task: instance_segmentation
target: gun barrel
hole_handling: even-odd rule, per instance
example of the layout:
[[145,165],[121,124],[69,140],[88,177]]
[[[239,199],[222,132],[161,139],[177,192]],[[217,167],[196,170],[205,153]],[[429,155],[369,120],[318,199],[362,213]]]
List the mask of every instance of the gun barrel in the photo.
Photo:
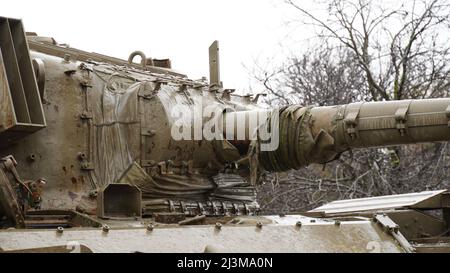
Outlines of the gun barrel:
[[271,171],[285,171],[291,169],[297,169],[311,163],[325,163],[335,159],[343,152],[352,148],[378,147],[425,142],[450,141],[450,98],[441,98],[439,99],[407,100],[380,102],[360,102],[337,106],[313,107],[306,107],[295,105],[282,108],[279,112],[279,144],[277,149],[273,151],[260,151],[259,160],[264,169]]

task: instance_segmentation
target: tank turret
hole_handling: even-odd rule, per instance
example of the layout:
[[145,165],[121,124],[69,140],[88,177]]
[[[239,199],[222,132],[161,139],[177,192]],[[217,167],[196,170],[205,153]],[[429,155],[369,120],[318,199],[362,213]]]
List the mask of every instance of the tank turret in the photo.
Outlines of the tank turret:
[[[334,251],[349,249],[365,252],[367,244],[375,241],[387,251],[401,251],[410,248],[395,243],[399,236],[386,238],[368,219],[350,224],[359,237],[344,236],[340,230],[329,231],[330,221],[317,220],[300,215],[289,217],[260,217],[255,188],[260,173],[298,169],[311,163],[325,163],[336,159],[342,152],[352,149],[450,140],[450,98],[377,102],[361,102],[337,106],[314,107],[293,105],[276,108],[264,108],[258,104],[259,96],[239,95],[231,89],[224,88],[220,78],[218,42],[210,47],[210,79],[193,80],[173,69],[171,60],[150,58],[140,51],[135,51],[125,60],[75,49],[49,38],[25,32],[20,20],[0,17],[0,227],[44,228],[43,233],[0,232],[0,250],[31,249],[62,244],[67,240],[79,240],[99,251],[123,249],[138,251],[165,251],[171,247],[178,251],[201,251],[205,249],[219,249],[212,242],[234,251],[268,251],[311,250],[323,246],[325,250]],[[419,195],[423,199],[405,196],[401,207],[414,205],[424,208],[422,201],[430,199],[425,206],[434,209],[448,203],[446,192]],[[157,225],[176,224],[180,226],[211,223],[217,221],[215,225],[190,230],[189,237],[173,229],[162,227],[158,236],[143,236],[142,228],[150,234]],[[318,227],[306,231],[315,238],[331,236],[328,243],[314,244],[293,240],[302,225],[302,220]],[[83,229],[63,230],[67,228],[102,228],[102,240],[95,239],[90,232]],[[395,229],[384,216],[378,219],[390,228]],[[246,226],[230,230],[226,223]],[[440,225],[429,234],[443,233]],[[384,199],[375,204],[380,208],[385,208]],[[187,244],[173,244],[173,237],[179,242],[186,240]],[[141,63],[132,62],[137,55],[141,57]],[[268,223],[274,224],[273,229],[262,228]],[[56,229],[57,235],[48,233],[49,229]],[[353,201],[352,206],[360,208],[360,203]]]

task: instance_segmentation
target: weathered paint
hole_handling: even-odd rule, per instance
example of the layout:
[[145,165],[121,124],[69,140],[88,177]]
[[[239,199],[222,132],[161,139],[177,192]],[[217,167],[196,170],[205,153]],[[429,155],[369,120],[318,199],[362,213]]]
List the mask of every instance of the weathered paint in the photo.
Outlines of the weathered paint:
[[202,253],[208,247],[215,251],[237,253],[254,252],[258,253],[265,252],[385,252],[395,253],[404,251],[392,237],[383,231],[380,226],[370,221],[361,221],[343,222],[339,227],[333,222],[308,223],[304,218],[305,223],[300,227],[295,225],[273,224],[263,225],[260,229],[255,225],[225,225],[219,230],[212,225],[205,226],[155,227],[151,232],[144,228],[112,228],[106,233],[100,229],[66,229],[61,235],[54,230],[9,230],[0,232],[0,246],[6,251],[65,245],[74,242],[87,247],[94,252],[156,252],[160,253],[175,252]]

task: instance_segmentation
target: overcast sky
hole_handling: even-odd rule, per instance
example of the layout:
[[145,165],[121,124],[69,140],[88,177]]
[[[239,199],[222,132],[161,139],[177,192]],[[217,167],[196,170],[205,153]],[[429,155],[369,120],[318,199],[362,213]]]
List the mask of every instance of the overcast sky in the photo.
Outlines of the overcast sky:
[[[298,14],[280,0],[154,0],[148,1],[136,0],[118,1],[114,0],[104,1],[85,0],[69,1],[43,0],[35,1],[15,0],[3,3],[0,16],[19,18],[23,20],[26,30],[36,32],[40,35],[53,37],[60,43],[67,43],[72,47],[126,59],[132,51],[141,50],[150,58],[171,58],[173,68],[195,79],[205,76],[209,77],[208,66],[208,47],[215,40],[220,40],[222,79],[226,88],[236,88],[245,93],[249,90],[249,75],[244,66],[251,67],[257,58],[261,63],[272,58],[278,63],[290,51],[297,52],[301,50],[299,42],[312,34],[310,30],[286,28],[285,23]],[[311,5],[309,0],[301,3],[306,6]]]

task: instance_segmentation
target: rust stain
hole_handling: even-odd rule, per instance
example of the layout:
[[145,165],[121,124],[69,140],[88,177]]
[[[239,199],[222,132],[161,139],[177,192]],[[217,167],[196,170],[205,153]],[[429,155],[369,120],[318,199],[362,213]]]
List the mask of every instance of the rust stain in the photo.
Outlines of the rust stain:
[[5,128],[9,128],[13,126],[14,124],[13,111],[10,104],[10,94],[9,85],[7,80],[5,76],[5,70],[3,64],[3,60],[0,51],[0,85],[1,83],[0,92],[2,96],[2,97],[0,101],[0,113],[3,113],[3,116],[4,120],[1,120],[1,114],[0,117],[0,123],[3,122],[3,127]]

